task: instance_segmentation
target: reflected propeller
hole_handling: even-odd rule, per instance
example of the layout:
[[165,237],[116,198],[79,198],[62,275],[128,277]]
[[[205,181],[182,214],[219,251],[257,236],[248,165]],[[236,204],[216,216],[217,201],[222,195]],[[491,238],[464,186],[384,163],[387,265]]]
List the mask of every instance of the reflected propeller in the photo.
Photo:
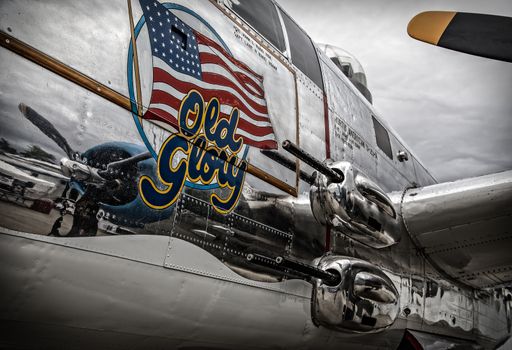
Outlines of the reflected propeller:
[[65,138],[55,127],[51,122],[33,109],[21,102],[18,107],[24,116],[35,126],[42,132],[51,139],[65,152],[69,159],[65,158],[61,160],[61,166],[63,173],[69,176],[74,176],[83,181],[100,184],[107,179],[115,178],[119,171],[141,161],[151,158],[150,152],[145,152],[123,159],[111,162],[107,166],[106,170],[99,170],[78,162],[74,160],[79,153],[73,150]]
[[56,143],[66,154],[72,160],[77,152],[72,150],[67,141],[54,126],[53,124],[44,117],[30,107],[24,104],[25,103],[20,103],[18,107],[22,114],[35,126],[42,132]]

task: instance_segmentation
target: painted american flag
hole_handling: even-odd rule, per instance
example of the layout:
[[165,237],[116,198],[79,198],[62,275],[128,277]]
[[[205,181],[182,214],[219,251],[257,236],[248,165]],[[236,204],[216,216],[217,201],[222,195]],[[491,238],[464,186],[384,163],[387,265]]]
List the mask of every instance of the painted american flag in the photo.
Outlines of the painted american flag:
[[239,108],[240,117],[236,134],[243,138],[244,144],[264,149],[276,149],[277,145],[268,112],[263,87],[263,77],[255,72],[246,65],[232,57],[221,45],[193,29],[178,18],[157,1],[151,0],[140,0],[149,34],[153,58],[153,87],[149,106],[143,118],[164,122],[177,128],[177,117],[182,98],[192,89],[199,90],[206,102],[215,96],[221,104],[221,118],[228,118],[233,108]]

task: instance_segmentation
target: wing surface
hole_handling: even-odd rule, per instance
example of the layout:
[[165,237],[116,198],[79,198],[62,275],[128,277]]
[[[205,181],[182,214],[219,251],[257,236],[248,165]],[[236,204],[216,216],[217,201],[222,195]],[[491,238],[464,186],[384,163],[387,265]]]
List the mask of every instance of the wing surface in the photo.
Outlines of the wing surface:
[[470,286],[481,288],[512,283],[512,170],[499,173],[407,190],[401,202],[401,212],[407,229],[414,242],[423,252],[427,258],[437,269],[450,277]]

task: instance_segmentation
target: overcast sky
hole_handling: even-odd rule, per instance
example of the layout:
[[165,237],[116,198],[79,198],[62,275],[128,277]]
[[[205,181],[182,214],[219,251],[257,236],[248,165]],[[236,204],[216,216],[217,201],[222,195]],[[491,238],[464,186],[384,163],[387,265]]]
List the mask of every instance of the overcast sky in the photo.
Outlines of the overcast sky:
[[393,127],[440,182],[512,169],[512,64],[464,54],[440,48],[417,41],[408,36],[406,30],[409,20],[417,13],[429,10],[446,10],[483,13],[512,16],[512,0],[490,1],[391,1],[369,0],[351,1],[329,0],[277,0],[281,5],[308,33],[314,41],[338,46],[352,53],[362,64],[366,72],[369,88],[373,95],[374,105],[381,116]]

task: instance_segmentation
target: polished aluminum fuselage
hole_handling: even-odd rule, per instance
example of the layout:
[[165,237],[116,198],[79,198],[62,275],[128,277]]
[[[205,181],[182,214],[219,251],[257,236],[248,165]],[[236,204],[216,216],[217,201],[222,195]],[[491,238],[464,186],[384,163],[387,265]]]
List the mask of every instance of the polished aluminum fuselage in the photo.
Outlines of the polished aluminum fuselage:
[[[0,49],[0,134],[19,154],[33,144],[54,157],[43,164],[26,155],[21,161],[4,148],[1,160],[56,184],[53,192],[34,199],[5,190],[0,205],[0,317],[5,334],[1,340],[6,344],[33,344],[41,341],[54,346],[79,338],[84,339],[84,347],[256,348],[332,349],[341,347],[397,347],[406,328],[470,340],[491,347],[508,336],[510,329],[507,306],[500,290],[480,291],[457,281],[426,258],[409,235],[402,219],[401,205],[410,188],[435,184],[435,180],[353,85],[323,53],[317,50],[325,88],[321,89],[293,65],[287,54],[281,53],[224,6],[212,1],[176,1],[175,15],[207,32],[209,23],[231,53],[264,77],[265,99],[278,144],[288,138],[318,159],[349,162],[389,194],[399,214],[399,243],[378,250],[320,225],[311,212],[308,183],[298,179],[298,173],[283,167],[252,146],[247,148],[246,160],[295,189],[298,196],[288,195],[256,177],[247,174],[238,206],[230,215],[217,215],[208,200],[213,190],[188,186],[171,211],[157,219],[130,221],[141,208],[106,201],[103,193],[90,195],[87,210],[94,207],[99,227],[95,236],[73,237],[46,236],[54,230],[56,221],[61,217],[60,231],[71,225],[72,216],[52,207],[48,211],[33,209],[45,201],[56,201],[67,188],[68,179],[59,172],[46,169],[65,155],[58,146],[20,114],[19,103],[27,104],[43,115],[64,136],[74,150],[81,153],[108,142],[123,150],[126,143],[158,150],[170,132],[161,124],[144,121],[137,124],[132,113],[5,49]],[[124,1],[53,2],[3,1],[0,7],[0,29],[128,98],[134,94],[129,51],[131,40],[128,9]],[[245,258],[251,251],[270,256],[285,255],[308,264],[328,252],[369,261],[390,277],[400,295],[398,320],[384,332],[368,335],[345,334],[314,325],[311,315],[312,284],[279,271],[253,266]],[[140,26],[137,40],[143,106],[150,104],[152,83],[151,56],[146,27]],[[376,144],[372,116],[387,128],[393,152],[408,151],[408,161],[391,160]],[[140,22],[142,11],[134,5],[133,16],[136,25]],[[312,168],[301,162],[300,170],[312,174]],[[95,167],[94,158],[80,161]],[[29,340],[20,336],[33,329]]]

